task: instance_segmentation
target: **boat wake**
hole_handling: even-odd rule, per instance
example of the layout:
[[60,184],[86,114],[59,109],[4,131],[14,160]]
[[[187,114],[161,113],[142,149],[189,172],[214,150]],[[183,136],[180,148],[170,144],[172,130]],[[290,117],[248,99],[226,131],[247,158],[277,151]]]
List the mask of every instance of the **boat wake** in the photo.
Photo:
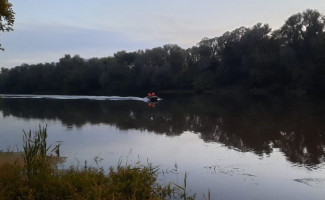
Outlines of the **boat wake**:
[[138,101],[149,102],[150,100],[148,98],[144,97],[145,98],[137,97],[128,96],[130,97],[111,96],[87,96],[67,95],[20,95],[4,94],[0,94],[0,98],[5,98],[10,99],[8,98],[15,99],[50,99],[69,100],[95,100],[102,101],[106,100],[115,101]]

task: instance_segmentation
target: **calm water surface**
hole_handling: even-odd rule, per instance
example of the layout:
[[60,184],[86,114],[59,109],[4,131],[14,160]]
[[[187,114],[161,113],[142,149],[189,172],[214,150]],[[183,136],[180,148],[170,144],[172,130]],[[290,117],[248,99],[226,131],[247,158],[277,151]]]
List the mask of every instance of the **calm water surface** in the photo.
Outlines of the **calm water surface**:
[[203,199],[203,193],[211,192],[212,199],[325,199],[325,103],[317,101],[296,99],[268,100],[260,98],[232,97],[196,96],[184,95],[186,96],[163,96],[163,100],[154,105],[149,105],[141,98],[116,98],[112,99],[106,98],[56,96],[52,98],[48,96],[21,96],[10,98],[3,96],[0,100],[0,150],[5,151],[20,148],[22,141],[22,130],[36,130],[39,125],[48,125],[49,143],[61,142],[61,155],[68,158],[63,167],[74,165],[83,166],[86,159],[88,165],[99,166],[108,169],[110,165],[116,166],[120,158],[125,163],[150,162],[168,172],[160,175],[161,183],[172,181],[179,184],[183,184],[184,173],[187,172],[189,189],[197,194],[198,199]]

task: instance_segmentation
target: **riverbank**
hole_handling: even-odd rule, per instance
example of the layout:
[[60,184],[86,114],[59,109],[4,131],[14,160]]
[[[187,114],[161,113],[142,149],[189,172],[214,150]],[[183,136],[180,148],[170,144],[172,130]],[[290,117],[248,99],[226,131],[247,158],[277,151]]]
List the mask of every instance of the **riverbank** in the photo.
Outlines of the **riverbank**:
[[46,140],[47,136],[47,129],[39,127],[39,131],[24,133],[23,146],[24,152],[2,152],[0,155],[0,200],[23,199],[90,199],[143,200],[181,199],[188,200],[195,199],[195,194],[189,195],[186,186],[186,173],[184,180],[184,185],[181,186],[171,182],[166,185],[162,185],[157,182],[157,178],[161,170],[157,167],[149,163],[144,164],[138,163],[132,165],[119,162],[116,167],[112,167],[107,171],[100,167],[94,167],[88,166],[86,160],[83,166],[72,166],[67,169],[60,169],[57,164],[64,160],[59,155],[59,145],[55,146],[47,146]]

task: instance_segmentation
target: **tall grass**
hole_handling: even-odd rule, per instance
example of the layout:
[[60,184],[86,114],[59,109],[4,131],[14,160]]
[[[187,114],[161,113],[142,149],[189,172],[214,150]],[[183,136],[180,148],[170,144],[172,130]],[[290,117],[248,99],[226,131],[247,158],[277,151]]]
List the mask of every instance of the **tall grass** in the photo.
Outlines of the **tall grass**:
[[59,145],[51,146],[47,146],[47,127],[40,126],[38,130],[33,132],[32,131],[24,132],[23,137],[24,160],[23,164],[16,163],[12,164],[7,163],[0,166],[0,200],[23,199],[31,199],[35,200],[48,199],[68,199],[125,200],[152,200],[175,199],[191,200],[195,199],[195,195],[189,195],[187,188],[187,175],[185,174],[183,187],[172,183],[163,186],[157,183],[157,179],[159,172],[159,168],[149,163],[145,165],[138,163],[134,165],[127,164],[123,166],[120,161],[117,167],[111,167],[107,173],[102,168],[96,167],[88,167],[86,164],[82,167],[70,167],[69,169],[61,170],[57,168],[53,153],[59,154]]
[[[53,145],[47,146],[47,126],[43,127],[39,126],[39,130],[34,132],[33,135],[31,130],[28,132],[23,131],[23,139],[24,161],[27,175],[30,180],[33,174],[34,175],[40,176],[50,172],[54,164],[52,157],[52,152],[58,152],[59,150],[60,144],[59,144],[52,148]],[[56,154],[59,156],[59,153]]]

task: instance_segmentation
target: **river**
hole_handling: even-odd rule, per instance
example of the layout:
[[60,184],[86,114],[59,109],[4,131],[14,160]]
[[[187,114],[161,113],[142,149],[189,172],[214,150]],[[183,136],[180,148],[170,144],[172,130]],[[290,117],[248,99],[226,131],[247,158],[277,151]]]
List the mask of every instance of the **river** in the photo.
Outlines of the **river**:
[[61,155],[68,159],[61,167],[68,167],[72,165],[85,165],[98,166],[107,169],[118,164],[119,160],[123,163],[135,164],[139,161],[144,164],[148,162],[160,167],[163,172],[159,177],[159,181],[164,184],[170,181],[182,185],[186,172],[189,193],[197,193],[197,199],[202,199],[210,190],[212,199],[325,199],[325,102],[297,98],[271,99],[260,97],[249,97],[201,95],[183,95],[163,95],[162,100],[155,104],[148,103],[143,98],[133,97],[122,98],[114,97],[90,97],[35,95],[0,95],[0,151],[12,151],[21,150],[23,130],[37,130],[40,125],[48,127],[48,143],[61,144]]

